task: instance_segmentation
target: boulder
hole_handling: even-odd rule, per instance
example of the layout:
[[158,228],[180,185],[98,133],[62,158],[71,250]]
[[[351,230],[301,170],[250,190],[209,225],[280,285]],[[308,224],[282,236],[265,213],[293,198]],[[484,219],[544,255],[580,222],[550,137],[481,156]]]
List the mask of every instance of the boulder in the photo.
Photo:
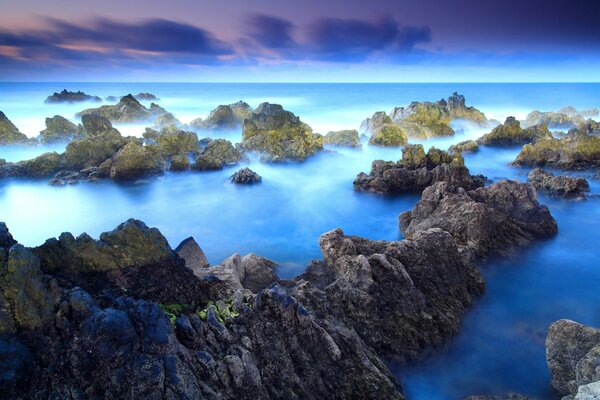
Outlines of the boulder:
[[374,145],[390,147],[399,147],[405,145],[408,141],[407,134],[400,126],[392,124],[384,124],[376,129],[369,140],[369,144]]
[[322,149],[323,141],[321,136],[313,133],[311,127],[304,123],[292,113],[283,109],[282,105],[263,103],[244,121],[243,128],[242,146],[247,150],[263,153],[263,157],[266,161],[277,162],[282,162],[290,160],[302,161]]
[[64,153],[63,153],[65,168],[72,170],[80,170],[85,168],[98,166],[114,155],[128,143],[139,143],[139,140],[135,138],[124,138],[117,130],[111,130],[81,139],[76,139],[68,144]]
[[135,95],[134,94],[134,98],[139,101],[156,101],[160,99],[155,95],[151,93],[145,92],[141,92]]
[[332,146],[347,147],[360,147],[361,145],[359,136],[358,131],[354,130],[341,130],[339,131],[331,131],[326,134],[323,138],[323,144],[327,144]]
[[453,155],[461,154],[474,153],[479,151],[479,146],[477,142],[473,140],[466,140],[468,141],[463,141],[449,147],[448,154]]
[[158,130],[174,131],[178,131],[184,125],[171,113],[165,113],[165,114],[158,116],[155,120],[153,124],[152,128]]
[[92,114],[86,114],[81,117],[83,128],[86,134],[90,136],[95,136],[104,134],[108,132],[113,132],[117,130],[113,128],[111,121],[107,118],[100,115]]
[[79,137],[83,136],[83,128],[80,124],[79,127],[62,116],[56,115],[54,117],[45,119],[46,128],[40,132],[40,142],[44,144],[50,144],[54,143],[67,142]]
[[360,130],[363,132],[373,132],[382,126],[386,124],[392,123],[392,119],[383,111],[379,111],[374,113],[372,117],[366,119],[361,123]]
[[594,109],[578,111],[572,107],[566,107],[556,112],[551,111],[547,112],[533,111],[527,115],[526,119],[522,122],[525,127],[537,125],[546,125],[553,129],[569,130],[578,127],[584,123],[586,118],[598,115],[598,109]]
[[122,180],[122,181],[139,179],[139,178],[158,175],[163,173],[165,166],[164,160],[161,156],[159,152],[155,147],[145,146],[134,142],[127,144],[119,150],[113,158],[113,160],[110,172],[110,177],[115,180]]
[[193,154],[198,153],[200,149],[197,134],[193,132],[180,130],[181,129],[163,129],[160,132],[146,127],[146,132],[144,133],[144,137],[147,144],[156,144],[160,151],[161,155],[168,158],[180,154]]
[[582,177],[576,178],[565,176],[556,176],[539,168],[536,168],[529,173],[527,178],[528,182],[540,192],[544,192],[554,197],[561,197],[583,199],[586,197],[586,193],[590,191],[589,185],[586,179]]
[[74,92],[64,89],[60,92],[55,92],[51,95],[46,98],[45,103],[49,104],[54,103],[72,103],[89,101],[94,102],[99,102],[103,100],[100,97],[87,94],[81,91]]
[[0,145],[19,144],[25,144],[30,142],[29,138],[24,134],[20,132],[18,128],[14,125],[2,111],[0,111]]
[[169,169],[171,171],[185,171],[189,169],[190,167],[190,163],[189,156],[186,154],[178,154],[173,156],[172,156],[170,160]]
[[553,323],[549,328],[546,340],[546,359],[551,374],[552,386],[557,393],[562,396],[577,394],[581,397],[582,393],[578,394],[578,389],[587,393],[592,388],[580,388],[590,383],[600,381],[600,329],[589,327],[570,320],[560,320]]
[[239,184],[253,184],[262,182],[261,176],[256,173],[249,168],[245,167],[235,172],[230,178],[232,183]]
[[489,133],[481,137],[477,142],[479,145],[494,146],[513,146],[522,145],[535,142],[541,139],[551,139],[552,135],[546,125],[534,125],[524,129],[520,127],[520,122],[513,117],[508,117],[504,123],[496,127]]
[[198,118],[190,122],[190,127],[202,130],[235,129],[240,127],[243,123],[245,119],[249,117],[253,110],[248,104],[240,100],[239,102],[227,105],[220,105],[212,111],[206,119]]
[[123,123],[132,122],[143,122],[152,120],[166,113],[165,110],[155,105],[149,109],[144,106],[130,94],[128,94],[120,99],[118,103],[114,105],[106,105],[96,108],[92,108],[84,110],[77,114],[79,116],[90,114],[100,115],[108,119],[112,122],[119,122]]
[[193,237],[189,237],[183,241],[176,247],[175,251],[180,257],[184,259],[187,267],[194,271],[197,271],[209,267],[209,263],[204,253]]
[[192,169],[199,170],[217,170],[229,165],[234,165],[240,162],[243,158],[242,152],[232,145],[228,140],[222,139],[217,139],[209,142],[202,150],[192,166]]
[[539,140],[532,144],[526,144],[513,162],[513,165],[521,166],[550,167],[567,170],[576,170],[594,168],[600,166],[600,137],[586,134],[581,132],[576,132],[561,139],[545,139]]

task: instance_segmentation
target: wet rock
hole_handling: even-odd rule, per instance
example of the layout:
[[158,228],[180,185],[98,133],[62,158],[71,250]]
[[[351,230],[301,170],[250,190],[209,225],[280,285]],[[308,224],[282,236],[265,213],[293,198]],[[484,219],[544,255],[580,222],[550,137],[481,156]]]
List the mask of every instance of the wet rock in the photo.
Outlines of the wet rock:
[[377,129],[386,124],[392,124],[392,119],[383,111],[379,111],[374,113],[372,117],[366,119],[361,123],[360,130],[363,132],[373,132]]
[[235,172],[230,178],[232,183],[239,184],[253,184],[262,182],[261,176],[256,173],[249,168],[245,167]]
[[164,170],[164,160],[161,156],[156,148],[141,145],[138,143],[133,142],[126,145],[118,151],[114,157],[110,172],[110,177],[115,180],[134,180],[144,177],[162,174]]
[[474,153],[479,151],[479,146],[477,142],[473,140],[466,140],[468,141],[463,141],[449,147],[448,152],[451,155]]
[[311,127],[301,121],[299,117],[288,111],[284,110],[282,106],[276,104],[262,103],[248,118],[244,120],[243,129],[242,145],[246,150],[255,151],[263,154],[264,160],[274,162],[282,162],[290,160],[302,161],[322,149],[323,141],[321,136],[313,133]]
[[400,231],[409,238],[413,235],[432,228],[439,228],[452,234],[457,244],[477,257],[482,258],[492,255],[509,256],[517,249],[528,245],[537,240],[553,236],[558,232],[557,224],[547,207],[538,203],[535,190],[528,184],[505,180],[488,186],[468,191],[460,187],[453,186],[445,182],[437,182],[423,191],[421,199],[412,210],[400,214],[399,219]]
[[72,171],[60,171],[49,181],[49,185],[54,186],[62,186],[76,184],[83,178],[82,174],[80,172]]
[[165,113],[164,109],[156,106],[149,109],[144,106],[130,94],[128,94],[120,99],[118,103],[114,105],[106,105],[96,108],[92,108],[84,110],[77,114],[79,116],[90,114],[100,115],[108,119],[112,122],[141,122],[154,119]]
[[115,131],[109,119],[104,117],[100,115],[92,114],[86,114],[81,117],[82,124],[86,133],[91,136],[95,136],[109,132]]
[[134,98],[139,101],[156,101],[160,99],[155,95],[151,93],[145,92],[141,92],[135,95],[134,94]]
[[513,117],[508,117],[504,123],[496,127],[489,133],[481,137],[477,142],[479,145],[494,146],[513,146],[526,144],[535,142],[541,139],[551,139],[552,135],[546,125],[534,125],[524,129],[521,127],[520,122]]
[[358,131],[354,130],[341,130],[339,131],[331,131],[326,134],[323,138],[323,144],[328,144],[333,146],[346,147],[360,147],[361,145],[359,136]]
[[544,192],[555,197],[561,197],[582,199],[586,197],[586,193],[590,190],[589,185],[586,179],[582,177],[577,178],[573,178],[566,176],[556,176],[539,168],[537,168],[529,172],[527,181],[539,191]]
[[187,267],[194,271],[209,267],[209,263],[204,253],[193,237],[189,237],[181,242],[177,247],[175,251],[180,257],[184,259]]
[[397,147],[405,145],[408,141],[407,134],[400,126],[392,124],[384,124],[376,129],[369,140],[369,144],[374,145],[390,147]]
[[177,131],[184,126],[172,113],[165,113],[165,114],[158,116],[155,120],[153,124],[152,128],[158,130]]
[[238,164],[243,158],[243,154],[227,140],[223,139],[217,139],[209,142],[196,159],[194,164],[192,165],[192,169],[199,170],[217,170],[221,169],[225,166]]
[[24,144],[30,142],[29,138],[24,134],[20,132],[18,128],[14,125],[2,111],[0,111],[0,145],[15,144]]
[[74,92],[64,89],[60,92],[55,92],[46,98],[45,103],[49,104],[54,103],[70,103],[90,101],[95,102],[101,102],[101,97],[89,95],[81,91]]
[[169,170],[172,171],[185,171],[189,169],[190,167],[190,163],[189,156],[186,154],[178,154],[171,157],[169,166]]
[[45,119],[46,128],[40,132],[40,142],[44,144],[50,144],[54,143],[67,142],[79,137],[83,136],[83,127],[76,125],[60,115],[55,115],[54,117]]
[[389,193],[420,192],[433,183],[443,181],[459,187],[463,187],[468,190],[483,186],[486,177],[470,175],[460,154],[454,157],[445,152],[431,147],[426,156],[422,145],[406,145],[402,151],[402,159],[397,162],[374,160],[369,174],[362,173],[358,174],[354,181],[354,189],[360,191],[367,191],[377,193]]
[[240,100],[239,102],[227,105],[220,105],[212,111],[206,119],[198,118],[190,122],[190,127],[202,130],[233,129],[238,128],[243,124],[245,119],[249,117],[253,110],[248,104]]
[[584,123],[587,117],[598,115],[598,109],[594,109],[579,111],[572,107],[566,107],[556,112],[546,112],[534,111],[528,114],[523,124],[523,125],[527,127],[544,124],[553,129],[561,129],[568,130],[579,126]]
[[514,165],[523,166],[551,167],[568,170],[576,170],[592,168],[600,166],[600,137],[586,134],[581,132],[575,132],[562,139],[544,139],[524,146],[513,162]]
[[7,163],[1,166],[0,167],[0,178],[13,177],[27,177],[34,178],[51,176],[63,168],[64,158],[62,155],[55,152],[47,152],[33,159],[21,161],[14,163]]
[[[549,328],[546,340],[546,359],[551,375],[553,388],[560,396],[575,395],[580,387],[600,380],[600,329],[589,327],[570,320],[560,320],[553,323]],[[588,387],[581,391],[588,391]]]

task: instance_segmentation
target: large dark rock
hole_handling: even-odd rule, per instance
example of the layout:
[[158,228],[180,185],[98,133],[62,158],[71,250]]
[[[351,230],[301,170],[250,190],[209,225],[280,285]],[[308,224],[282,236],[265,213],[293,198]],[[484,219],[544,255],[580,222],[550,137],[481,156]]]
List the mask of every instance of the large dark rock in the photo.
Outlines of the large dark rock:
[[483,186],[486,179],[482,176],[472,176],[464,164],[464,160],[459,154],[452,156],[445,152],[432,147],[426,155],[422,145],[406,145],[402,151],[402,159],[397,162],[377,160],[373,161],[369,175],[362,173],[358,174],[354,181],[354,189],[360,191],[367,191],[381,194],[386,193],[420,192],[434,183],[442,181],[458,187],[463,187],[468,190]]
[[489,133],[484,135],[477,141],[479,145],[494,146],[511,146],[522,145],[534,142],[541,139],[551,139],[552,135],[546,125],[537,125],[531,126],[525,129],[521,128],[520,122],[513,117],[508,117],[504,123],[496,127]]
[[175,251],[180,257],[184,259],[187,267],[194,271],[209,267],[209,263],[204,253],[193,237],[189,237],[181,242],[177,247]]
[[[553,323],[549,328],[546,340],[546,358],[552,379],[552,386],[560,396],[575,395],[579,392],[590,392],[595,391],[596,396],[600,394],[600,388],[583,387],[591,383],[600,381],[600,329],[589,327],[570,320],[560,320]],[[586,397],[580,396],[575,399],[594,399],[595,397]]]
[[586,193],[590,190],[589,185],[586,179],[582,177],[576,178],[565,176],[556,176],[539,168],[536,168],[529,173],[527,179],[529,183],[539,191],[549,194],[549,196],[582,199],[586,197]]
[[399,217],[400,230],[409,238],[430,228],[439,228],[450,233],[458,245],[480,258],[492,255],[506,256],[512,254],[516,249],[529,245],[535,240],[550,237],[558,232],[557,224],[547,207],[539,204],[535,190],[528,184],[505,180],[488,186],[468,191],[461,187],[452,186],[446,182],[438,182],[423,191],[421,199],[412,210],[402,213]]
[[0,145],[17,144],[24,144],[30,142],[30,139],[24,134],[20,132],[18,128],[14,125],[2,111],[0,111]]
[[260,183],[262,180],[261,176],[256,173],[249,168],[245,167],[235,172],[230,178],[232,183],[239,184],[251,184]]
[[51,95],[46,98],[45,103],[49,104],[54,103],[68,103],[83,102],[88,101],[97,102],[101,101],[101,98],[97,96],[89,95],[81,91],[74,92],[64,89],[60,92],[55,92]]

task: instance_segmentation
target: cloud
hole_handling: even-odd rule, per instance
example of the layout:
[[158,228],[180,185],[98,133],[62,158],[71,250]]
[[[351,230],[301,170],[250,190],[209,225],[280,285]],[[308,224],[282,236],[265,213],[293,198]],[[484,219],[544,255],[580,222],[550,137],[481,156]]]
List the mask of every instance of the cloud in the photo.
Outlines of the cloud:
[[296,46],[297,44],[293,38],[292,30],[296,27],[291,21],[273,16],[254,14],[246,18],[246,23],[248,30],[248,36],[254,40],[259,45],[271,49],[282,49]]

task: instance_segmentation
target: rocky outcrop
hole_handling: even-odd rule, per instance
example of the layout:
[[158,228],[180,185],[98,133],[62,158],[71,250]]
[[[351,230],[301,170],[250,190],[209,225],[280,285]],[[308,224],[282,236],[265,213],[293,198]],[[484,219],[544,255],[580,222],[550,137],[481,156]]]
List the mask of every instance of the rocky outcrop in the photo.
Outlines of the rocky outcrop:
[[158,116],[154,121],[152,128],[156,130],[164,131],[169,132],[177,131],[185,126],[171,113],[165,113],[165,114]]
[[64,159],[63,155],[53,152],[47,152],[33,159],[21,161],[14,163],[7,163],[1,166],[0,167],[0,178],[13,177],[27,177],[32,178],[47,177],[52,175],[64,167]]
[[39,139],[42,144],[48,144],[64,142],[68,142],[74,139],[84,136],[83,127],[82,125],[76,125],[60,115],[55,115],[54,117],[46,118],[45,122],[46,128],[40,132],[40,137]]
[[598,109],[594,109],[579,111],[572,107],[566,107],[556,112],[546,112],[534,111],[528,114],[523,124],[525,127],[529,127],[537,125],[546,125],[552,129],[558,129],[567,130],[576,128],[585,123],[586,118],[598,115]]
[[255,151],[261,153],[265,161],[276,162],[282,162],[290,160],[301,161],[321,150],[323,145],[323,140],[321,136],[313,133],[312,128],[303,122],[291,112],[284,110],[282,105],[263,103],[245,120],[244,119],[242,145],[246,150]]
[[354,181],[354,189],[360,191],[367,191],[380,194],[387,193],[420,192],[434,183],[442,181],[447,182],[452,185],[470,190],[482,186],[487,179],[482,176],[471,176],[461,156],[451,156],[446,152],[431,147],[426,155],[422,145],[406,145],[402,151],[402,159],[397,162],[377,160],[373,161],[369,175],[362,173],[358,174]]
[[144,137],[147,144],[156,144],[160,152],[164,157],[168,158],[179,154],[184,155],[197,154],[200,150],[198,138],[196,133],[177,129],[163,129],[160,132],[146,127],[146,132],[144,133]]
[[481,137],[477,142],[479,145],[494,146],[513,146],[522,145],[535,142],[541,139],[551,139],[552,135],[545,124],[543,125],[534,125],[524,129],[521,127],[520,122],[513,117],[508,117],[503,124],[496,127],[489,133]]
[[84,110],[77,114],[79,116],[90,114],[100,115],[108,119],[112,122],[119,122],[123,123],[132,122],[143,122],[152,120],[166,113],[165,110],[153,103],[149,109],[144,106],[130,94],[128,94],[120,99],[118,103],[114,105],[106,105],[96,108],[92,108]]
[[185,260],[185,265],[193,271],[201,270],[210,266],[205,254],[204,253],[193,237],[188,237],[179,244],[175,251],[179,256]]
[[400,126],[392,124],[384,124],[374,130],[372,135],[369,140],[369,144],[373,145],[389,147],[399,147],[407,144],[408,140],[407,133]]
[[560,320],[553,323],[549,328],[546,340],[546,359],[551,375],[553,389],[561,396],[572,395],[576,399],[594,399],[594,397],[584,397],[584,394],[595,393],[600,394],[597,385],[589,385],[600,380],[600,329],[596,329],[568,320]]
[[488,186],[469,191],[445,182],[437,182],[423,191],[421,199],[412,210],[400,214],[399,219],[400,229],[407,239],[428,229],[439,228],[452,234],[458,246],[479,258],[484,258],[491,255],[510,256],[516,249],[529,245],[536,240],[551,237],[558,232],[557,224],[547,207],[539,204],[535,190],[532,186],[514,181],[504,180]]
[[326,134],[323,138],[323,144],[327,144],[332,146],[345,147],[360,147],[361,145],[359,136],[358,131],[354,130],[341,130],[339,131],[331,131]]
[[122,180],[120,181],[133,180],[150,176],[159,175],[163,173],[165,166],[164,160],[157,149],[149,146],[144,146],[138,143],[132,142],[120,149],[113,158],[110,173],[110,178],[114,180]]
[[54,103],[72,103],[89,101],[94,102],[99,102],[103,99],[97,96],[89,95],[81,91],[74,92],[64,89],[60,92],[55,92],[46,98],[45,103],[49,104]]
[[135,95],[134,94],[134,98],[139,101],[156,101],[160,99],[155,95],[151,93],[145,92],[141,92]]
[[190,167],[190,160],[188,155],[186,155],[178,154],[171,157],[169,165],[169,170],[172,171],[186,171],[191,168]]
[[21,144],[25,144],[31,141],[25,134],[20,132],[18,128],[14,125],[2,111],[0,111],[0,145]]
[[576,178],[565,176],[556,176],[539,168],[536,168],[529,173],[527,179],[529,183],[539,191],[544,192],[554,197],[562,197],[579,199],[583,199],[586,197],[586,193],[590,190],[589,185],[586,179],[582,177]]
[[479,146],[477,142],[473,140],[466,140],[468,141],[463,141],[449,147],[448,154],[453,155],[472,153],[479,152]]
[[466,106],[464,96],[455,93],[446,100],[443,99],[438,102],[412,102],[408,107],[396,107],[391,111],[389,117],[385,112],[379,111],[361,124],[361,129],[370,132],[374,132],[381,127],[388,124],[394,124],[400,127],[405,134],[410,138],[418,138],[423,139],[437,137],[450,136],[455,133],[449,123],[455,119],[462,119],[477,123],[482,126],[486,124],[487,120],[484,114],[475,108]]
[[228,140],[222,139],[217,139],[209,142],[202,150],[192,166],[192,169],[199,170],[219,170],[226,166],[234,165],[240,162],[243,158],[242,152],[234,146]]
[[262,182],[262,177],[255,172],[249,168],[245,167],[235,172],[230,178],[232,183],[239,184],[253,184]]
[[245,119],[249,117],[253,110],[248,104],[240,100],[239,102],[227,105],[220,105],[212,111],[206,119],[198,118],[190,122],[190,127],[202,130],[234,129],[241,127]]
[[562,139],[544,139],[524,146],[513,162],[513,164],[518,166],[551,167],[568,170],[578,170],[592,168],[600,166],[600,137],[586,134],[581,132],[575,132]]

